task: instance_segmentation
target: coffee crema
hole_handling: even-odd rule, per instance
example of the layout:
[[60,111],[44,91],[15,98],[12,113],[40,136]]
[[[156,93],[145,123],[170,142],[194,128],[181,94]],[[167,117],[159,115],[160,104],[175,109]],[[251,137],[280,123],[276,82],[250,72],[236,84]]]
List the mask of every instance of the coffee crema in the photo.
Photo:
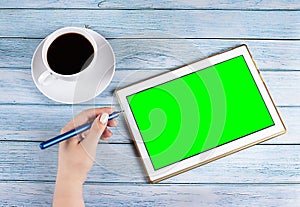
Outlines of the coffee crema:
[[66,75],[70,75],[78,73],[83,70],[87,68],[87,67],[92,61],[94,57],[94,50],[93,46],[88,39],[86,39],[83,35],[75,33],[68,33],[58,37],[53,41],[49,47],[47,54],[47,60],[50,68],[55,72],[59,74]]

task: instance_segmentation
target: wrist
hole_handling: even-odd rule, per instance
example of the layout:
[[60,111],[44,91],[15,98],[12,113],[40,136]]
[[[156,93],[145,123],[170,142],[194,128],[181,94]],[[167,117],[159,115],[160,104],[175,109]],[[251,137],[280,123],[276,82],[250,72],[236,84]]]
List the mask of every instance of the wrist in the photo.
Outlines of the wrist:
[[58,181],[61,182],[68,184],[78,185],[83,185],[87,177],[80,174],[80,175],[76,173],[72,172],[67,172],[63,170],[58,169],[56,180],[58,183]]
[[58,174],[56,178],[55,188],[56,194],[60,196],[65,197],[81,196],[83,183],[82,181],[77,179],[73,179],[72,177],[59,174]]
[[83,191],[83,186],[81,181],[77,180],[73,180],[72,178],[63,176],[62,175],[58,175],[56,179],[53,201],[53,207],[57,207],[64,206],[68,207],[75,206],[84,206],[82,191]]

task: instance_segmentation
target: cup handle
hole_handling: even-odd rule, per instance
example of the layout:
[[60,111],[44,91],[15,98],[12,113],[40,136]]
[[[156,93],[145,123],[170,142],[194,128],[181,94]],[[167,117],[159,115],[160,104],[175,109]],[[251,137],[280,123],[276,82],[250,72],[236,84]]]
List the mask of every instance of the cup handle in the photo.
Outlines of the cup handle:
[[56,81],[56,79],[52,74],[47,71],[44,72],[39,76],[38,81],[41,85],[47,85],[51,84],[55,79]]

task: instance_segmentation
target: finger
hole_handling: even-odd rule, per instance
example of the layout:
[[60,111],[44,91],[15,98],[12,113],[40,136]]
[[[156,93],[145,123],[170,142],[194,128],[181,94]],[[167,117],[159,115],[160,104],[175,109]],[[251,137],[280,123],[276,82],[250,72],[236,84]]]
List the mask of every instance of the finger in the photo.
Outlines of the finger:
[[101,140],[106,141],[110,139],[110,135],[109,137],[101,137]]
[[112,131],[106,128],[101,136],[101,139],[104,140],[108,139],[113,135]]
[[109,123],[107,125],[110,127],[115,127],[118,123],[118,119],[113,119],[107,122]]
[[106,128],[108,120],[108,113],[103,113],[100,117],[100,114],[94,121],[90,129],[90,131],[88,135],[85,139],[81,141],[82,146],[86,148],[85,149],[86,151],[91,153],[92,156],[94,156],[96,152],[96,149],[99,139],[103,133]]
[[77,115],[62,129],[62,133],[69,131],[75,128],[84,124],[92,121],[99,115],[103,113],[107,113],[110,114],[114,111],[114,107],[112,106],[110,107],[98,108],[94,108],[88,109],[83,111]]
[[91,119],[96,119],[94,118],[100,115],[101,114],[106,113],[110,114],[113,113],[114,109],[114,106],[109,106],[111,107],[95,108],[88,109],[82,112],[85,116]]
[[89,130],[82,132],[81,136],[83,137],[81,138],[86,138],[88,135],[90,130]]

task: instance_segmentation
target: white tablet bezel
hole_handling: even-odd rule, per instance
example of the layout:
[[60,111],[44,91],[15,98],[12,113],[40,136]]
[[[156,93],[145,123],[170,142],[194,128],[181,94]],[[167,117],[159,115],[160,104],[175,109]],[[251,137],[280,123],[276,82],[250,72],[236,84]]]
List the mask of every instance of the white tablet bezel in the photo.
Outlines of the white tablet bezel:
[[[121,106],[124,111],[125,117],[135,144],[144,164],[150,182],[155,183],[167,178],[186,171],[193,168],[207,163],[220,158],[241,150],[285,133],[286,129],[270,95],[251,55],[246,45],[242,45],[226,52],[219,54],[210,57],[182,67],[163,74],[146,80],[124,88],[115,91]],[[183,160],[157,170],[154,169],[146,148],[135,121],[126,97],[139,92],[155,86],[175,79],[188,74],[201,70],[241,55],[243,56],[267,107],[274,122],[273,126],[267,128],[227,143]]]

